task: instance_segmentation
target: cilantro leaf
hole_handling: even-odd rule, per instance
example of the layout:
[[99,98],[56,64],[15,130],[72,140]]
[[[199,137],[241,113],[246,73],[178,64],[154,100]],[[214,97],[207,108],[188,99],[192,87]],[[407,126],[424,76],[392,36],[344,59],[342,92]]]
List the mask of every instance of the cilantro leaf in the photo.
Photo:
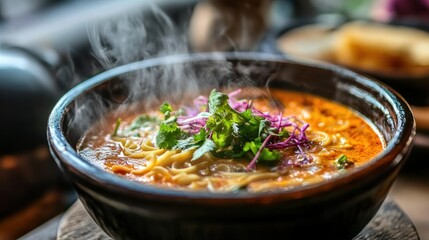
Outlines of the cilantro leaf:
[[231,141],[233,137],[232,132],[233,134],[233,122],[229,120],[228,116],[227,118],[218,119],[219,121],[215,127],[212,131],[212,139],[218,148],[222,148],[230,145]]
[[228,99],[229,99],[228,95],[224,94],[220,92],[216,91],[216,89],[213,89],[209,97],[208,104],[209,112],[212,113],[216,112],[219,108],[223,107],[226,105],[228,105]]
[[201,128],[199,132],[199,133],[194,135],[193,138],[195,141],[196,142],[200,142],[205,140],[206,138],[207,133],[206,132],[204,128]]
[[177,149],[186,150],[199,146],[195,144],[195,141],[193,137],[192,136],[185,139],[179,139],[175,145],[174,145],[173,149]]
[[241,118],[243,118],[248,121],[254,117],[252,112],[251,109],[248,109],[239,114],[243,117]]
[[166,123],[162,122],[164,123],[161,123],[159,131],[156,137],[156,143],[158,147],[167,149],[171,149],[176,145],[178,141],[184,133],[183,132],[179,127],[176,122]]
[[250,139],[254,139],[260,137],[259,131],[260,125],[261,124],[257,121],[246,121],[248,122],[243,121],[239,123],[240,140],[244,142]]
[[269,127],[270,123],[269,121],[265,120],[261,120],[260,119],[259,124],[258,136],[261,136],[262,132]]
[[258,151],[261,145],[261,143],[260,139],[255,139],[254,141],[246,142],[243,148],[243,151],[246,152],[250,151],[254,154],[256,154]]
[[199,158],[205,154],[215,149],[216,146],[214,142],[209,139],[205,139],[202,145],[193,153],[193,157],[192,157],[191,161],[195,160]]
[[267,148],[263,148],[261,153],[259,157],[259,160],[264,161],[276,161],[280,159],[281,155],[281,153],[279,151],[275,150],[270,150]]
[[164,102],[160,107],[160,112],[164,114],[167,112],[172,112],[172,108],[170,104],[168,102]]
[[202,145],[206,139],[206,132],[204,128],[201,128],[199,133],[196,134],[185,139],[179,139],[177,143],[174,147],[174,149],[180,149],[185,150],[190,149],[196,147],[198,147]]
[[349,161],[346,155],[343,154],[334,161],[334,165],[337,169],[342,170],[340,169],[344,169],[354,164],[352,163],[354,162]]
[[[270,150],[266,148],[263,148],[259,156],[259,159],[257,160],[264,161],[276,161],[280,159],[281,155],[282,154],[278,151],[274,150]],[[253,141],[247,142],[246,143],[243,148],[243,151],[246,152],[252,152],[255,156],[257,152],[258,152],[262,145],[261,139],[259,138],[258,138]]]
[[178,140],[177,144],[173,147],[176,149],[188,150],[193,148],[197,148],[193,154],[191,161],[195,160],[199,158],[205,154],[215,149],[216,147],[215,143],[211,140],[207,138],[206,137],[206,132],[204,128],[201,128],[199,133],[187,138],[183,140]]

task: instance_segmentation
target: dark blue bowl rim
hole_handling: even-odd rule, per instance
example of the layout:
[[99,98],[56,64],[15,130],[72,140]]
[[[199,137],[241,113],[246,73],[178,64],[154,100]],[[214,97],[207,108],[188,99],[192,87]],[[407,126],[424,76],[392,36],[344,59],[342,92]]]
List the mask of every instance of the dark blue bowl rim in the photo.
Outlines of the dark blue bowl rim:
[[[403,157],[411,146],[415,131],[415,122],[410,107],[402,97],[389,87],[377,81],[332,64],[310,60],[257,52],[215,52],[213,53],[200,53],[175,55],[153,58],[127,64],[105,71],[77,85],[61,97],[53,109],[49,117],[47,129],[48,141],[52,154],[59,153],[58,159],[61,163],[72,168],[74,172],[88,180],[101,186],[106,186],[107,190],[134,193],[136,197],[140,194],[162,197],[171,197],[189,199],[250,199],[291,195],[299,191],[301,196],[311,196],[320,188],[322,192],[336,187],[334,183],[343,180],[358,178],[364,168],[368,169],[377,167],[392,168],[398,165],[403,161]],[[68,143],[62,129],[64,117],[70,104],[80,95],[93,88],[119,75],[140,69],[169,64],[178,64],[186,62],[211,61],[224,61],[226,60],[280,62],[286,62],[314,67],[335,72],[340,75],[352,77],[361,84],[376,90],[382,97],[386,98],[393,107],[398,115],[398,130],[386,147],[384,151],[362,167],[356,168],[336,178],[319,183],[280,191],[257,193],[249,193],[244,191],[225,193],[197,192],[172,189],[136,183],[101,169],[97,167],[78,155],[74,148]],[[396,149],[394,160],[386,156]]]

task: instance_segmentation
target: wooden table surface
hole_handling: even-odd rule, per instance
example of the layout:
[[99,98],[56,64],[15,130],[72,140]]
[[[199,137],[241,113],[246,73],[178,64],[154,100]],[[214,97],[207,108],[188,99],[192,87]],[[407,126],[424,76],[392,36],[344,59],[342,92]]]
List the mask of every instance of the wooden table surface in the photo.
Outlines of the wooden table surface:
[[[34,240],[38,239],[53,240],[66,240],[70,239],[81,240],[93,239],[104,240],[112,239],[104,233],[89,216],[80,201],[76,201],[64,214],[53,219],[39,228],[20,238],[20,240]],[[419,237],[414,225],[408,217],[398,206],[393,200],[389,198],[384,203],[376,215],[370,222],[353,240],[364,240],[368,239],[379,240],[418,240]]]

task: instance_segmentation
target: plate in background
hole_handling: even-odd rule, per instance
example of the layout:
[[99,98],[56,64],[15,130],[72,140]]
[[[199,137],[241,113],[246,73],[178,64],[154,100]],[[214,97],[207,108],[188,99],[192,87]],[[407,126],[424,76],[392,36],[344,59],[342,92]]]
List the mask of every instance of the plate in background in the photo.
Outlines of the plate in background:
[[[365,75],[367,75],[383,82],[390,86],[401,94],[413,108],[417,124],[417,128],[419,133],[429,132],[429,62],[422,68],[425,72],[419,75],[401,74],[397,72],[391,71],[378,72],[373,70],[341,64],[335,61],[335,56],[332,50],[336,38],[337,30],[354,20],[315,18],[313,19],[303,19],[295,21],[277,31],[272,31],[267,34],[261,43],[259,49],[260,51],[319,60],[341,65]],[[398,21],[387,23],[382,23],[369,20],[365,20],[365,24],[384,24],[388,27],[393,26],[400,26],[408,28],[412,31],[415,29],[429,33],[429,25],[420,22],[402,21]],[[429,56],[429,48],[423,51],[428,51],[427,55]]]

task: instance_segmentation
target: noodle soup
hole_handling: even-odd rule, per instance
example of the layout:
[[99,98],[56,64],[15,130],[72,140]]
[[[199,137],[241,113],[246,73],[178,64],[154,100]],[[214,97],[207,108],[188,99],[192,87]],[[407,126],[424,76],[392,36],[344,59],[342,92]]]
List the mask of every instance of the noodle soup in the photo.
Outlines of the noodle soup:
[[383,140],[370,124],[358,114],[344,106],[313,95],[276,89],[272,89],[269,97],[248,97],[240,89],[227,94],[213,90],[209,96],[200,96],[191,103],[183,106],[173,106],[167,103],[162,104],[159,111],[153,111],[137,115],[128,115],[117,118],[115,112],[106,118],[106,122],[94,125],[79,141],[77,148],[79,154],[97,166],[133,181],[186,190],[195,190],[217,192],[226,192],[242,190],[253,192],[280,190],[316,183],[333,178],[365,163],[382,151],[385,145]]

